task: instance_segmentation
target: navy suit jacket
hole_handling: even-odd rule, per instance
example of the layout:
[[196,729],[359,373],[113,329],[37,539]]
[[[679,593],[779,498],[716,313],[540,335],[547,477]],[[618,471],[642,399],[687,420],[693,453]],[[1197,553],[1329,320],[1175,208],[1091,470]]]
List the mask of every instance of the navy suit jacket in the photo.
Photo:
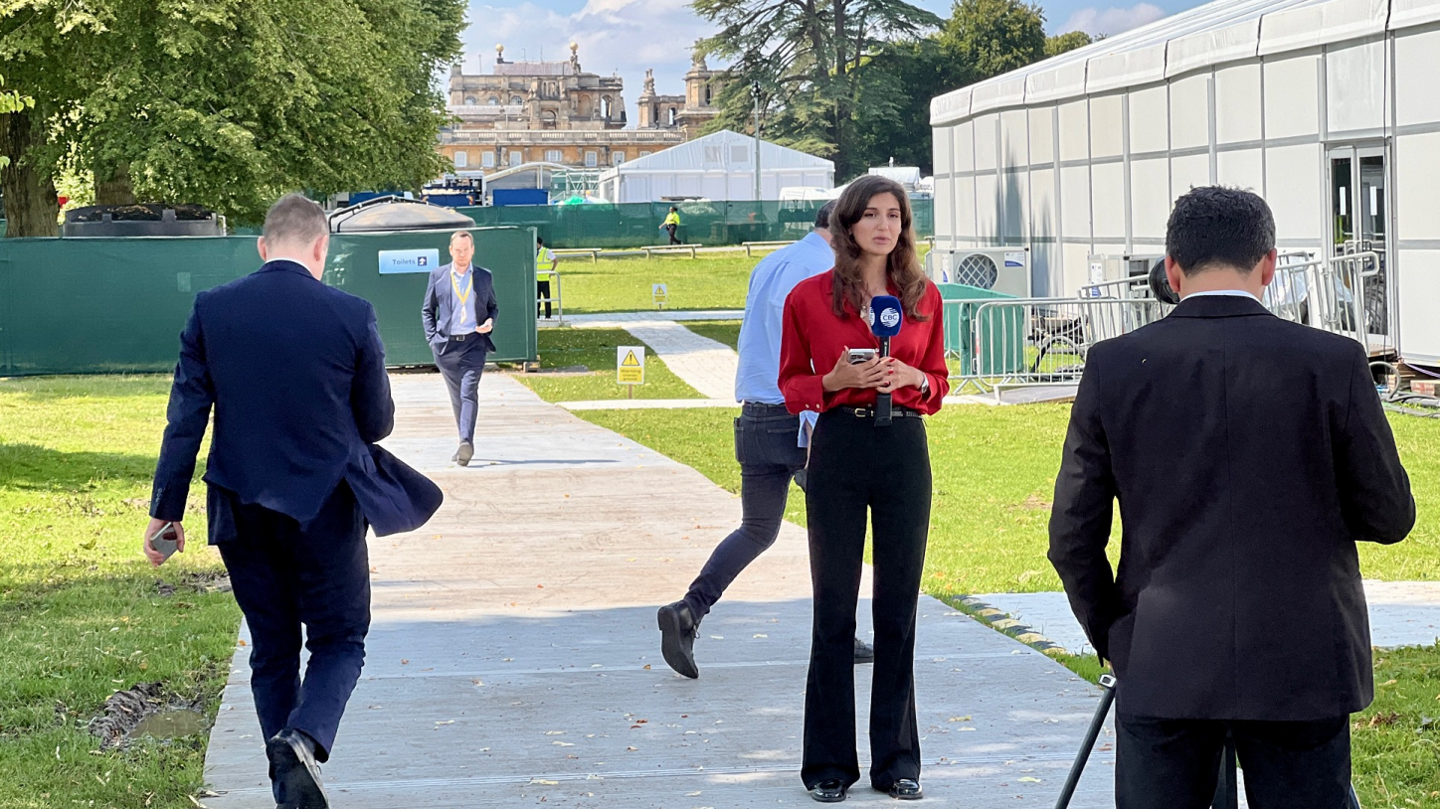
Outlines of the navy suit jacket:
[[[267,263],[251,275],[197,295],[191,316],[181,335],[181,350],[168,407],[168,421],[155,476],[150,515],[167,521],[182,521],[199,448],[213,407],[215,423],[204,481],[235,493],[242,503],[259,505],[304,523],[314,517],[342,480],[349,483],[366,518],[380,535],[418,528],[439,508],[441,492],[433,483],[374,444],[389,434],[394,427],[394,410],[375,313],[369,302],[319,282],[300,264],[282,260]],[[234,525],[222,508],[210,510],[211,543],[234,539]]]
[[[432,270],[422,306],[422,320],[427,341],[436,353],[443,353],[450,335],[449,328],[454,309],[457,303],[451,280],[453,262]],[[498,315],[498,304],[495,295],[491,271],[472,264],[473,288],[477,325]],[[477,335],[488,353],[496,350],[490,333]]]
[[[1372,665],[1368,618],[1356,542],[1395,543],[1406,537],[1416,519],[1415,503],[1362,348],[1356,341],[1277,318],[1248,296],[1187,298],[1165,319],[1090,348],[1072,412],[1050,520],[1050,557],[1092,645],[1114,664],[1119,680],[1118,709],[1125,715],[1167,718],[1291,721],[1326,719],[1363,709],[1372,699]],[[1106,554],[1116,500],[1122,529],[1118,569],[1114,576]]]

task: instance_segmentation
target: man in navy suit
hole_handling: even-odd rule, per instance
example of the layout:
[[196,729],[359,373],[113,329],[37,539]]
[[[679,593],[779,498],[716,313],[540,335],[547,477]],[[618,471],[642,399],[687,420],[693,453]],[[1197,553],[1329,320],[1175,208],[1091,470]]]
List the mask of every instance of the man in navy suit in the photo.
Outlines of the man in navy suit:
[[[1100,656],[1112,661],[1118,678],[1116,796],[1118,809],[1202,809],[1212,802],[1225,737],[1233,736],[1250,806],[1256,809],[1336,809],[1348,805],[1350,774],[1349,714],[1366,708],[1373,696],[1370,633],[1356,544],[1400,542],[1416,522],[1415,502],[1369,369],[1367,351],[1357,341],[1276,318],[1259,301],[1276,270],[1275,223],[1267,203],[1251,192],[1207,186],[1179,198],[1168,223],[1166,273],[1182,302],[1163,320],[1091,347],[1072,412],[1052,509],[1049,553],[1077,617]],[[1117,572],[1106,555],[1117,500],[1122,528]]]
[[478,387],[488,353],[496,349],[491,337],[498,308],[490,270],[472,265],[474,246],[470,232],[458,231],[451,236],[449,250],[453,262],[432,270],[422,306],[422,323],[438,367],[447,384],[459,432],[459,447],[451,460],[462,466],[467,466],[474,454],[473,438],[478,408]]
[[[433,484],[373,444],[392,432],[394,411],[374,309],[369,302],[320,283],[328,248],[328,224],[322,208],[300,195],[288,195],[270,208],[258,246],[264,265],[253,274],[198,295],[184,331],[168,409],[168,421],[157,467],[144,551],[154,565],[165,561],[150,540],[167,523],[172,523],[183,551],[183,519],[197,455],[213,407],[214,429],[206,473],[209,541],[219,549],[252,635],[251,684],[266,744],[275,801],[285,809],[322,809],[328,805],[319,781],[317,763],[328,759],[344,708],[361,672],[370,617],[370,588],[366,530],[372,524],[380,535],[419,528],[439,506],[440,492]],[[303,683],[299,674],[302,624],[310,656]]]

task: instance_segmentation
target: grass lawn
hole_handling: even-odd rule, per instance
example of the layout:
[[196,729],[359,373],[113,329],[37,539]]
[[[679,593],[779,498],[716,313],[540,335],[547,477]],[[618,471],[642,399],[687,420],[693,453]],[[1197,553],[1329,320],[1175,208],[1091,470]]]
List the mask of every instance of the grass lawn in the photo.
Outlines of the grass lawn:
[[605,312],[654,310],[651,284],[662,283],[667,285],[668,299],[665,308],[676,310],[721,309],[743,309],[749,274],[761,256],[747,257],[741,252],[696,257],[670,257],[605,259],[593,264],[588,258],[566,257],[559,266],[565,313],[570,314]]
[[698,334],[721,343],[738,350],[738,340],[741,323],[739,320],[726,320],[722,321],[689,321],[682,323],[685,327]]
[[[530,388],[547,401],[554,402],[628,398],[626,387],[616,383],[616,345],[644,345],[624,329],[550,328],[538,331],[539,354],[541,373],[512,373],[513,378]],[[645,384],[635,386],[634,397],[638,399],[676,399],[703,398],[701,394],[675,375],[647,346],[645,361]]]
[[[204,593],[193,582],[222,572],[218,555],[205,546],[204,520],[192,508],[187,550],[156,572],[141,556],[138,545],[146,524],[152,474],[164,424],[169,378],[151,377],[0,379],[0,808],[24,809],[78,805],[109,807],[193,807],[190,796],[201,790],[206,740],[233,649],[240,614],[230,594]],[[143,741],[124,750],[102,752],[86,726],[114,691],[159,681],[174,702],[200,705],[208,718],[205,731],[164,743]]]

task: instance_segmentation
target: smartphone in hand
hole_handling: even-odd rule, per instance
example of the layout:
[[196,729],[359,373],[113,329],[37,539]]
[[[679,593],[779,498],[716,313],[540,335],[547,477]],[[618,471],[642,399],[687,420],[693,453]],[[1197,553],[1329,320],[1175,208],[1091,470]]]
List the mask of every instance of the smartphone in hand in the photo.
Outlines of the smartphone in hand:
[[875,348],[850,348],[848,354],[848,360],[849,364],[861,364],[870,361],[876,356],[877,352]]
[[178,547],[178,533],[173,522],[165,522],[157,532],[148,538],[150,546],[162,555],[162,562],[169,559],[176,551]]

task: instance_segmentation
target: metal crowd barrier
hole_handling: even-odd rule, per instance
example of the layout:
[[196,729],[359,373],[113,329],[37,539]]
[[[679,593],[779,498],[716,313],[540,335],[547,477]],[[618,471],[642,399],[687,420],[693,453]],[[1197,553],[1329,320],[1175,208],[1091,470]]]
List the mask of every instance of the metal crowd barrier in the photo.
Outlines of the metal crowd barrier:
[[[1153,298],[1145,276],[1086,285],[1078,298],[1020,298],[944,300],[948,357],[951,367],[952,392],[1000,393],[1009,388],[1078,384],[1089,348],[1098,342],[1125,334],[1164,317],[1174,308]],[[1369,347],[1364,299],[1366,282],[1380,273],[1380,256],[1371,251],[1322,260],[1303,253],[1282,254],[1274,283],[1266,291],[1263,304],[1279,317],[1355,339]]]

